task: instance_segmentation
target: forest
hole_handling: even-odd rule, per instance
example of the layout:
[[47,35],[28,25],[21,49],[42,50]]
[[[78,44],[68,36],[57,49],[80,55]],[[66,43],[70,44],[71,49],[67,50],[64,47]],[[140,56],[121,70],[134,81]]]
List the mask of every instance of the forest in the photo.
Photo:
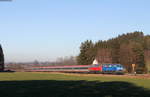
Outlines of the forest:
[[126,67],[127,72],[132,72],[132,64],[136,64],[136,69],[142,69],[143,72],[147,72],[149,71],[150,63],[150,35],[144,35],[144,33],[139,31],[134,31],[136,32],[132,32],[120,35],[114,38],[107,40],[100,40],[94,43],[93,44],[92,40],[87,40],[81,43],[80,49],[80,53],[77,58],[78,65],[79,64],[83,64],[85,65],[92,64],[93,60],[96,59],[101,64],[108,63],[112,63],[116,64],[118,63],[124,65],[125,69]]

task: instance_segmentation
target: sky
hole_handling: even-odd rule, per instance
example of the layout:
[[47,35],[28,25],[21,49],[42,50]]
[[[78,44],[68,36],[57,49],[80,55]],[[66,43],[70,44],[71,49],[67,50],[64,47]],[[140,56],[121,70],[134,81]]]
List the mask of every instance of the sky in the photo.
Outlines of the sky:
[[0,43],[2,46],[4,51],[5,57],[6,62],[30,62],[35,60],[44,61],[55,61],[58,57],[73,56],[77,56],[79,53],[79,48],[81,43],[88,39],[94,42],[101,40],[106,40],[117,36],[124,33],[136,31],[143,31],[145,35],[150,34],[150,0],[13,0],[9,2],[0,1]]

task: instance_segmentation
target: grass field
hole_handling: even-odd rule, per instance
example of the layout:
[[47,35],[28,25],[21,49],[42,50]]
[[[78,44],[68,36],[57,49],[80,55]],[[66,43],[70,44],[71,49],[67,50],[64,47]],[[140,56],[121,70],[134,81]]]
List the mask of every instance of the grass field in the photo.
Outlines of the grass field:
[[109,76],[83,76],[73,75],[54,73],[43,73],[23,72],[16,72],[14,73],[0,73],[0,97],[150,97],[150,79],[143,79],[117,77],[118,76],[113,77]]

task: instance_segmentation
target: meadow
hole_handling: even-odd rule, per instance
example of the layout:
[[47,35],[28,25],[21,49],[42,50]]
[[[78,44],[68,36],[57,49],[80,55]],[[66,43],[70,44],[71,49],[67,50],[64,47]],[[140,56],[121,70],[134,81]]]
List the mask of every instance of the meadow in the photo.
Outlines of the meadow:
[[16,72],[12,73],[0,73],[0,97],[150,97],[150,79],[148,79],[120,77],[114,76],[116,77],[106,76],[83,76],[81,75],[79,76],[75,74],[52,73],[30,72]]

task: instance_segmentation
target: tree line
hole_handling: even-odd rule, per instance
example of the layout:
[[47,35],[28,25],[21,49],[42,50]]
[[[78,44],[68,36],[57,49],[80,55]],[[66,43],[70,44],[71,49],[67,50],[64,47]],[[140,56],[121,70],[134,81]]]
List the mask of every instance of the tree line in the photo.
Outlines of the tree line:
[[150,35],[144,35],[144,33],[142,32],[136,31],[130,33],[119,35],[118,37],[107,40],[100,40],[95,43],[92,42],[92,40],[87,40],[81,43],[80,49],[80,53],[77,58],[78,65],[79,64],[84,64],[82,65],[92,64],[93,60],[96,59],[100,63],[116,63],[123,64],[126,68],[128,72],[131,72],[132,69],[131,64],[136,64],[136,68],[141,68],[147,71],[148,67],[149,63],[150,65],[149,59],[150,61]]

